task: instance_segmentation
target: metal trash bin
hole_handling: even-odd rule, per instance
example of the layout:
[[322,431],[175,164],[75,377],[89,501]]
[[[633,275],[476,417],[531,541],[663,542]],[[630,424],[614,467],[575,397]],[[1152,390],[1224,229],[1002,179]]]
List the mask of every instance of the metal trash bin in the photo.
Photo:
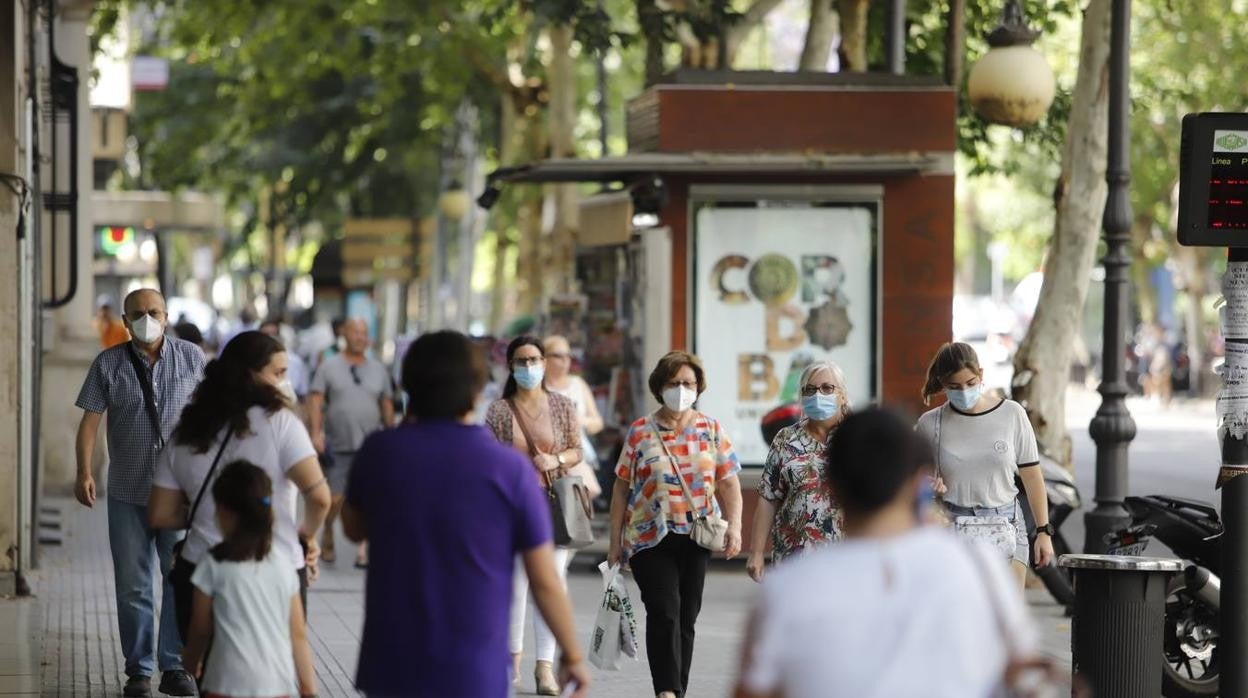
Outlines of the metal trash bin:
[[1058,564],[1073,571],[1075,600],[1072,624],[1072,658],[1074,674],[1085,680],[1097,698],[1150,698],[1160,696],[1162,688],[1163,636],[1166,590],[1171,575],[1182,572],[1185,564],[1179,559],[1105,555],[1068,554],[1060,557]]

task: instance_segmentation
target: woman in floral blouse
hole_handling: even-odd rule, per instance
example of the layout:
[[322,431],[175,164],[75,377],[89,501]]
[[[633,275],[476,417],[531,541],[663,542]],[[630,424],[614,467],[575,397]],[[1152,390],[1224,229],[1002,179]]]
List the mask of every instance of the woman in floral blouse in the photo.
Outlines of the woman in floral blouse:
[[755,513],[747,571],[755,581],[761,581],[764,573],[765,550],[770,539],[774,563],[829,541],[839,540],[841,515],[825,477],[823,462],[829,436],[847,415],[849,402],[845,392],[844,374],[837,365],[827,360],[811,364],[803,371],[800,380],[804,419],[780,431],[773,440],[759,486],[760,495]]
[[672,352],[661,359],[649,378],[648,387],[661,406],[656,412],[638,419],[629,430],[618,464],[611,504],[609,563],[629,562],[646,610],[646,645],[654,692],[660,698],[674,698],[687,695],[695,632],[710,553],[692,540],[694,521],[718,511],[728,523],[724,554],[730,560],[740,552],[742,499],[738,477],[740,463],[719,421],[694,409],[694,403],[707,387],[701,361],[686,352]]

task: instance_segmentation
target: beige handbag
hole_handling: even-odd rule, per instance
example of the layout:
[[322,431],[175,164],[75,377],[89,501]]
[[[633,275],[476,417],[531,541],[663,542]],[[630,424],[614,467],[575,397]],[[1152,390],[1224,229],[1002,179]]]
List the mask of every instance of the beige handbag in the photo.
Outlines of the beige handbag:
[[[713,499],[714,495],[713,484],[707,495],[708,499],[711,503],[711,514],[698,516],[694,522],[690,534],[691,538],[697,545],[713,552],[723,552],[726,547],[726,537],[729,527],[728,523],[714,508]],[[657,428],[652,422],[652,429],[662,448],[673,467],[673,471],[692,510],[697,512],[697,508],[690,490],[679,470],[679,462],[671,453]]]

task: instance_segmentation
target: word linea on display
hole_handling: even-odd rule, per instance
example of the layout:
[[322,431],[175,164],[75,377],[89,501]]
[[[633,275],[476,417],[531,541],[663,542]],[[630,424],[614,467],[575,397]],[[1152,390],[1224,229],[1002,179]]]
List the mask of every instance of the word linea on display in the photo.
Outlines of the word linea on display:
[[1248,113],[1203,113],[1186,115],[1183,120],[1182,133],[1178,237],[1180,244],[1197,246],[1248,247]]

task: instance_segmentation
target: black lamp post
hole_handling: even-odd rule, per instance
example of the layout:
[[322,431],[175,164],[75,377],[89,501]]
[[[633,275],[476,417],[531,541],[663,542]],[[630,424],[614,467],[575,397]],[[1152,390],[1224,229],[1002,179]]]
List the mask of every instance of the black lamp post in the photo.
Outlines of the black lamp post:
[[1085,553],[1102,553],[1106,551],[1105,535],[1126,526],[1131,519],[1122,505],[1128,489],[1128,448],[1136,433],[1136,425],[1125,404],[1128,388],[1125,377],[1124,355],[1128,315],[1128,276],[1131,259],[1129,249],[1132,212],[1130,199],[1129,130],[1129,90],[1130,0],[1112,0],[1111,47],[1109,71],[1109,111],[1107,169],[1108,194],[1103,220],[1107,250],[1103,259],[1105,304],[1103,321],[1102,382],[1099,388],[1102,403],[1090,425],[1090,433],[1097,446],[1096,465],[1095,509],[1085,514]]

